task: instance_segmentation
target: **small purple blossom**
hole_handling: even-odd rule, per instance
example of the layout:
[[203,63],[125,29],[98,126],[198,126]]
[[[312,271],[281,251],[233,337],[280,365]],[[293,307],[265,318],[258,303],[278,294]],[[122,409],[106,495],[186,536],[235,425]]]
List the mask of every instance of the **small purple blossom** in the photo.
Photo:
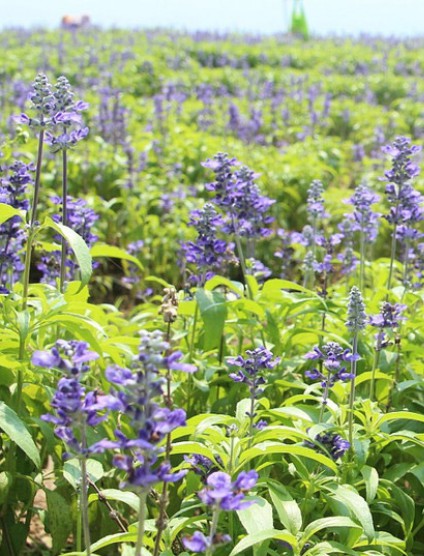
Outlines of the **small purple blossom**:
[[227,511],[244,509],[252,505],[255,502],[246,500],[244,492],[253,488],[256,484],[258,477],[258,473],[254,470],[247,472],[243,472],[237,477],[236,481],[232,482],[230,477],[227,473],[219,471],[213,473],[208,476],[206,483],[206,487],[198,493],[199,498],[208,506],[214,506]]
[[331,458],[335,461],[343,456],[350,448],[350,443],[337,434],[323,432],[315,436],[314,441],[305,441],[304,445],[320,453],[329,454]]
[[305,372],[305,376],[312,380],[320,380],[323,388],[327,388],[331,387],[337,382],[351,380],[353,376],[347,369],[345,362],[353,362],[354,356],[350,350],[345,349],[335,342],[330,342],[320,347],[316,346],[309,352],[304,357],[310,360],[320,362],[327,372],[326,376],[319,368],[314,368]]

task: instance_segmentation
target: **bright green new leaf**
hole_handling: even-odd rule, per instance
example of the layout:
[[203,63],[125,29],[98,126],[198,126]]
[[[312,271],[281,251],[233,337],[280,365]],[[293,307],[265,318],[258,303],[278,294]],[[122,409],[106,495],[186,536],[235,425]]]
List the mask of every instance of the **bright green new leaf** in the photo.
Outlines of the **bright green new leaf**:
[[145,269],[144,268],[140,261],[135,257],[126,252],[125,250],[115,246],[104,244],[95,244],[90,251],[92,258],[117,258],[122,260],[126,260],[132,263],[137,266],[141,270]]
[[19,448],[30,458],[37,468],[39,468],[41,464],[39,453],[37,448],[28,430],[23,422],[14,411],[3,402],[0,400],[0,427]]
[[68,243],[74,253],[80,269],[81,290],[89,281],[92,273],[92,258],[88,247],[80,235],[70,228],[60,223],[56,223],[52,219],[47,217],[42,228],[51,228],[60,234]]
[[200,289],[196,291],[195,296],[199,306],[200,314],[204,323],[204,341],[203,350],[208,351],[219,347],[227,316],[227,307],[225,297],[222,293]]
[[293,547],[297,547],[297,540],[295,536],[288,532],[283,531],[275,529],[268,529],[253,534],[249,534],[238,543],[234,548],[230,554],[230,556],[235,556],[238,554],[244,553],[245,550],[259,543],[270,540],[279,540],[284,541],[288,543]]
[[0,203],[0,224],[2,224],[11,218],[15,216],[19,216],[23,219],[25,215],[25,212],[21,210],[15,208],[10,205],[4,203]]

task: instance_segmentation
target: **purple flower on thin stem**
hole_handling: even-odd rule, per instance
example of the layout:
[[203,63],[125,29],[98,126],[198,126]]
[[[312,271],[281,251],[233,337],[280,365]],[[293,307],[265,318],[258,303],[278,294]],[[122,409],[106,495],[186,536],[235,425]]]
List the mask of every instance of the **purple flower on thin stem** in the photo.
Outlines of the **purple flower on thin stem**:
[[387,288],[390,289],[393,275],[394,262],[396,255],[397,240],[404,240],[404,283],[407,278],[411,238],[414,239],[413,229],[415,224],[423,219],[423,207],[424,197],[411,185],[411,181],[419,174],[419,167],[411,161],[411,157],[421,150],[420,146],[411,145],[410,140],[404,137],[397,137],[395,141],[390,145],[383,147],[383,152],[392,156],[392,169],[385,172],[384,180],[389,182],[386,187],[386,194],[390,207],[389,212],[385,217],[393,226],[391,250],[391,260]]
[[[8,293],[13,286],[21,277],[24,266],[22,259],[22,253],[26,237],[20,216],[14,216],[0,225],[0,282],[3,293]],[[27,211],[29,208],[29,203],[26,197],[27,186],[33,184],[33,179],[31,174],[34,170],[33,166],[17,161],[7,167],[0,167],[0,202],[17,209],[21,209]]]
[[[214,203],[225,211],[226,215],[224,222],[223,231],[227,233],[235,233],[252,240],[256,238],[269,236],[270,232],[268,226],[274,219],[267,213],[275,201],[261,194],[259,189],[254,181],[257,176],[253,171],[246,167],[241,166],[235,158],[229,158],[227,154],[218,153],[213,159],[209,159],[202,165],[213,170],[215,174],[215,181],[206,185],[206,189],[215,193]],[[233,171],[234,167],[240,168]]]
[[111,410],[118,411],[127,416],[134,435],[126,435],[120,430],[115,430],[115,440],[100,442],[94,448],[100,452],[110,449],[119,449],[125,453],[116,454],[113,461],[115,465],[127,473],[126,481],[122,483],[122,487],[129,487],[139,492],[148,490],[156,482],[174,482],[179,480],[186,474],[186,470],[173,472],[169,462],[158,463],[158,456],[162,451],[161,442],[172,430],[185,425],[185,410],[162,408],[157,403],[156,398],[163,398],[163,388],[164,380],[159,373],[163,369],[182,368],[179,353],[173,357],[169,353],[170,346],[160,331],[147,332],[143,330],[138,355],[134,360],[132,370],[114,366],[106,368],[106,378],[118,388],[114,390],[105,398],[105,402]]
[[352,344],[352,349],[353,357],[351,363],[351,373],[352,375],[350,392],[349,397],[349,415],[348,419],[349,439],[350,446],[353,447],[353,408],[355,399],[356,375],[356,366],[358,358],[358,338],[360,331],[365,328],[367,319],[365,312],[365,307],[361,292],[356,286],[353,286],[350,291],[347,310],[348,315],[348,319],[345,324],[347,328],[351,333],[353,337]]
[[196,274],[193,273],[190,277],[190,281],[202,287],[206,280],[210,279],[216,272],[220,271],[233,260],[233,244],[228,243],[224,240],[217,237],[217,231],[223,224],[222,216],[218,215],[213,205],[208,202],[203,209],[192,211],[189,225],[195,227],[197,234],[197,239],[194,241],[189,241],[182,244],[182,251],[188,264],[193,265],[196,269]]
[[230,475],[224,472],[218,471],[209,475],[206,481],[206,486],[198,494],[201,501],[212,509],[212,520],[208,537],[200,532],[195,532],[192,537],[187,537],[183,539],[183,543],[186,548],[194,552],[206,552],[207,556],[212,555],[216,546],[230,541],[232,539],[227,535],[217,534],[218,520],[221,511],[230,511],[241,510],[250,507],[255,501],[245,499],[246,492],[254,488],[258,479],[258,473],[253,470],[246,472],[244,471],[239,474],[235,481],[232,481]]
[[99,416],[99,409],[105,409],[101,405],[102,397],[95,391],[86,392],[85,388],[81,383],[82,376],[90,369],[88,363],[98,358],[98,354],[88,349],[88,345],[84,342],[59,340],[50,351],[34,351],[32,358],[32,363],[37,366],[51,369],[55,368],[61,371],[64,375],[59,381],[50,406],[56,411],[54,415],[49,414],[43,415],[42,419],[55,424],[55,434],[64,441],[67,447],[73,454],[86,456],[92,449],[86,445],[86,426],[95,426],[105,419],[105,415]]
[[256,416],[255,409],[255,404],[257,399],[263,392],[262,386],[267,383],[264,375],[265,371],[273,369],[279,362],[279,358],[274,359],[272,353],[262,345],[254,350],[246,350],[247,359],[240,355],[234,358],[227,359],[228,364],[239,368],[238,373],[230,373],[230,377],[236,382],[246,384],[249,388],[251,404],[250,410],[247,414],[250,421],[249,435],[252,436],[254,427],[254,420]]

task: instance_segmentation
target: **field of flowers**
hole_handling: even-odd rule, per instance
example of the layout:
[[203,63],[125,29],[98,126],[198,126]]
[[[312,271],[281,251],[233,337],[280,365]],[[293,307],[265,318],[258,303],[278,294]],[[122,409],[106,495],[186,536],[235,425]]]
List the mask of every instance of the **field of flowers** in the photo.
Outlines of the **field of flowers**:
[[75,32],[1,31],[2,59],[0,74],[0,314],[0,556],[67,554],[71,556],[275,555],[424,556],[424,289],[424,183],[419,173],[424,132],[424,40],[399,41],[370,38],[299,41],[287,38],[93,30]]

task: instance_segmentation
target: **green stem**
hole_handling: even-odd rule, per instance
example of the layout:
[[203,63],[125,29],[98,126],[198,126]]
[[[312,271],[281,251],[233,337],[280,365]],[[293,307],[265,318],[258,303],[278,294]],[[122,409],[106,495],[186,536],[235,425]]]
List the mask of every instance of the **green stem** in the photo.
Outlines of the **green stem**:
[[212,556],[214,551],[214,548],[213,541],[215,537],[217,530],[220,509],[217,505],[216,507],[215,505],[210,530],[209,538],[210,542],[210,546],[208,547],[206,551],[205,556]]
[[361,292],[364,290],[365,270],[365,235],[363,231],[361,231],[360,234],[360,269],[359,284],[359,288]]
[[323,395],[322,401],[319,418],[319,423],[321,423],[323,418],[324,413],[328,398],[329,390],[329,385],[331,376],[331,372],[329,370],[328,373],[325,388]]
[[355,331],[353,339],[353,346],[352,351],[353,355],[353,359],[351,363],[351,372],[353,376],[351,380],[351,386],[349,400],[349,417],[348,424],[349,436],[350,450],[353,455],[353,408],[355,399],[356,373],[356,369],[357,363],[355,357],[357,353],[358,333],[359,332]]
[[378,336],[375,354],[373,364],[371,376],[369,396],[370,400],[373,401],[375,394],[375,379],[376,371],[378,367],[379,363],[381,348],[381,341],[380,336],[382,333],[381,331]]
[[[68,192],[67,175],[67,152],[65,148],[62,151],[62,224],[67,226],[67,196]],[[61,251],[60,274],[60,292],[63,294],[66,275],[66,268],[67,246],[67,242],[63,236],[61,239]]]
[[23,292],[22,309],[25,310],[27,306],[27,302],[29,286],[29,280],[31,263],[32,247],[34,236],[34,230],[36,219],[37,208],[39,196],[41,170],[41,166],[43,150],[44,130],[39,131],[37,162],[33,198],[28,235],[25,256],[25,261],[23,277]]
[[144,534],[145,530],[146,512],[146,506],[147,492],[144,488],[139,495],[139,512],[138,529],[136,547],[135,552],[135,556],[141,556],[142,554]]
[[254,421],[255,401],[255,391],[251,393],[251,399],[249,419],[249,435],[248,448],[250,448],[252,444],[253,440]]
[[235,219],[233,214],[232,219],[237,250],[238,256],[240,263],[240,267],[242,272],[243,280],[246,285],[248,296],[253,301],[253,293],[250,286],[249,282],[247,278],[248,274],[243,251],[241,243],[240,237],[236,228]]
[[[397,242],[396,237],[397,225],[395,222],[392,234],[391,250],[390,261],[389,273],[387,285],[387,290],[391,289],[392,278],[393,278],[394,263],[396,252],[396,246]],[[397,214],[397,209],[396,212]]]
[[[85,455],[83,455],[80,460],[81,478],[81,486],[80,501],[82,524],[84,536],[84,540],[86,552],[86,556],[90,556],[91,552],[91,545],[89,525],[88,500],[88,481],[86,461]],[[86,447],[86,435],[85,424],[83,423],[81,431],[81,442],[83,449]]]

